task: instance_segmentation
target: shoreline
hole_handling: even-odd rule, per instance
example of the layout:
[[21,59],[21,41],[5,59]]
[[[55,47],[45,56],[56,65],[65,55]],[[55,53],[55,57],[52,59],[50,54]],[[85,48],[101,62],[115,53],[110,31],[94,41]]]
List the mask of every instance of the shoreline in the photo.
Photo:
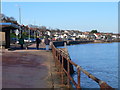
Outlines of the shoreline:
[[109,43],[120,42],[120,41],[102,41],[88,40],[83,41],[77,40],[75,41],[57,41],[53,42],[56,48],[57,47],[63,46],[68,45],[66,46],[75,45],[82,44],[95,43]]

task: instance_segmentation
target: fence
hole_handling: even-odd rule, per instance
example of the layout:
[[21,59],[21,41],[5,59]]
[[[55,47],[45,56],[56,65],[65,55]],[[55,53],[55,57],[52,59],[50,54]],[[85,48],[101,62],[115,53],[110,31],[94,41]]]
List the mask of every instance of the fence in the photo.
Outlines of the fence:
[[[77,88],[81,89],[80,82],[81,82],[80,79],[81,72],[82,72],[90,78],[96,82],[97,82],[100,87],[101,90],[115,90],[105,82],[97,78],[88,72],[78,65],[71,61],[67,54],[62,52],[61,50],[57,49],[54,45],[53,43],[52,45],[52,49],[53,57],[55,61],[55,65],[58,66],[58,62],[60,66],[61,80],[62,85],[64,82],[64,74],[66,74],[67,78],[67,83],[66,87],[67,85],[69,89],[70,87],[70,81],[71,81],[73,85]],[[76,67],[77,71],[77,81],[74,80],[70,74],[71,70],[70,68],[70,64]]]

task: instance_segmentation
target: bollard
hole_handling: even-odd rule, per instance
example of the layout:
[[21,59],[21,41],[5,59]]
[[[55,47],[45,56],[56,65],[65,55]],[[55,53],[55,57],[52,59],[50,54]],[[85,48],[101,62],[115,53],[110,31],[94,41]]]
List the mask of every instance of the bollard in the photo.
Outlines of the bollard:
[[66,42],[64,42],[64,46],[66,49]]

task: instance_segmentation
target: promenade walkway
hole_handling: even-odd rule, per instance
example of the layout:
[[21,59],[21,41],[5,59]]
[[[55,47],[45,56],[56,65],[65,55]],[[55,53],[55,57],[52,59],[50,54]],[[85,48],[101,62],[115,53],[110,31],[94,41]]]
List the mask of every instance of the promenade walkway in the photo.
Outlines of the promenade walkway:
[[[52,55],[51,51],[42,50],[42,48],[45,48],[44,45],[40,45],[41,50],[36,50],[35,48],[35,44],[34,44],[30,46],[29,46],[28,50],[16,50],[12,51],[4,50],[2,52],[2,87],[5,88],[59,88],[61,87],[59,78],[61,77],[56,73],[57,71]],[[1,53],[0,55],[1,57]]]

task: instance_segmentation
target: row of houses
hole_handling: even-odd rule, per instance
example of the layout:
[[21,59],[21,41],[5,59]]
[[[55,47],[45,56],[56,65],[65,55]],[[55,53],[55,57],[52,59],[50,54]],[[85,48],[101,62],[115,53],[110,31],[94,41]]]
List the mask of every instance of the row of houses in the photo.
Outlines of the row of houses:
[[[10,42],[11,35],[9,34],[13,34],[16,35],[19,39],[21,36],[25,36],[25,38],[30,39],[30,38],[34,38],[35,40],[36,36],[39,36],[40,38],[44,38],[48,37],[52,39],[53,40],[119,40],[120,38],[120,34],[108,33],[97,33],[87,32],[83,32],[79,30],[68,30],[52,29],[48,29],[44,26],[28,25],[24,26],[26,25],[21,25],[16,22],[18,21],[15,21],[13,17],[9,17],[11,18],[5,16],[1,14],[0,17],[1,19],[0,24],[0,28],[2,28],[2,30],[0,32],[1,35],[0,36],[2,36],[2,38],[0,38],[0,39],[2,42],[3,45],[3,41],[6,45],[6,47],[9,47],[10,45],[11,40]],[[18,31],[17,33],[15,32]]]
[[[19,36],[21,36],[23,34],[29,37],[30,39],[30,37],[34,38],[32,37],[36,38],[36,36],[41,36],[39,37],[46,36],[47,36],[54,39],[54,40],[65,39],[70,39],[74,40],[79,39],[83,39],[96,40],[94,39],[101,40],[107,40],[105,39],[109,40],[118,39],[120,38],[120,35],[119,34],[109,33],[95,33],[87,32],[83,32],[79,30],[68,30],[52,29],[48,29],[44,26],[30,25],[22,25],[18,24],[16,20],[12,17],[8,17],[3,14],[0,14],[1,21],[0,22],[3,23],[13,23],[13,24],[18,26],[19,28],[18,27],[19,32]],[[14,30],[11,30],[11,33],[15,33],[16,32],[15,28]]]
[[57,31],[59,30],[54,31],[50,30],[52,31],[49,30],[45,30],[47,31],[45,33],[49,36],[55,39],[55,40],[60,39],[66,39],[70,40],[68,39],[73,40],[80,40],[84,39],[89,40],[113,40],[120,39],[120,34],[108,33],[96,33],[86,32],[82,32],[78,30],[63,30],[59,31],[61,30]]
[[[25,39],[35,38],[34,39],[38,36],[41,38],[45,38],[48,37],[52,39],[53,40],[58,40],[56,41],[61,40],[120,40],[120,34],[108,33],[96,33],[88,32],[84,32],[77,30],[67,30],[51,29],[47,29],[45,26],[39,27],[32,25],[34,26],[30,25],[19,25],[7,23],[4,25],[2,24],[5,24],[5,23],[0,24],[3,26],[1,27],[6,26],[7,26],[3,31],[10,31],[10,34],[12,33],[16,33],[16,30],[20,31],[19,32],[18,37],[20,38],[21,36],[25,36]],[[11,27],[10,30],[8,30],[10,28],[6,28],[9,27],[7,25],[7,24],[9,24],[13,27],[14,27],[14,29],[12,28]],[[7,37],[11,35],[9,35],[5,36]],[[2,29],[4,29],[3,27]]]

